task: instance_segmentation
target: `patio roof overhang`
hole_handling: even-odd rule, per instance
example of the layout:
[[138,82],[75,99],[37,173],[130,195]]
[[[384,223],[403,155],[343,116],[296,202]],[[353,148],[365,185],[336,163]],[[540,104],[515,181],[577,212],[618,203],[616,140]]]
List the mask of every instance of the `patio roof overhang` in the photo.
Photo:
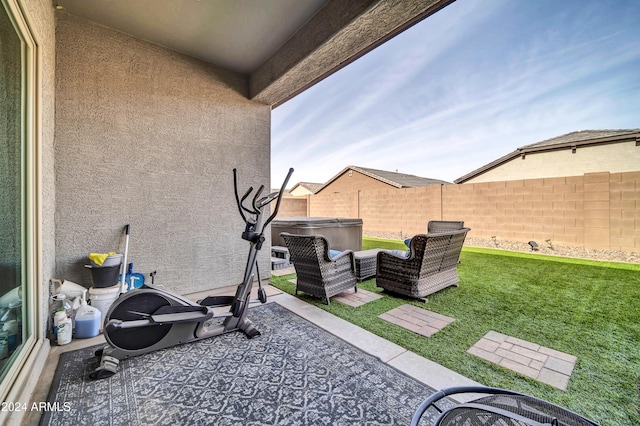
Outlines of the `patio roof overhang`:
[[55,5],[68,13],[88,19],[111,28],[245,75],[249,77],[249,99],[270,105],[274,108],[347,65],[371,50],[454,1],[450,0],[310,0],[271,0],[267,1],[245,0],[186,0],[178,2],[171,0],[117,0],[113,1],[53,0]]

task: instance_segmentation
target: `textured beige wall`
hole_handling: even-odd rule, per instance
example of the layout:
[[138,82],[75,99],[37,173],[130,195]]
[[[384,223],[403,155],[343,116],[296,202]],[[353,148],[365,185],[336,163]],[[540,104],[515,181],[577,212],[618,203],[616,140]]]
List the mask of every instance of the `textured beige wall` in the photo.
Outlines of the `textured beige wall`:
[[577,148],[574,154],[570,148],[554,151],[534,153],[527,153],[524,160],[519,156],[464,183],[473,183],[502,181],[518,179],[526,179],[549,178],[581,175],[585,173],[593,173],[607,171],[612,173],[636,171],[640,166],[640,146],[636,146],[634,141],[602,145],[582,146]]
[[[246,78],[64,13],[57,13],[56,50],[56,255],[58,276],[90,286],[90,273],[84,267],[88,253],[124,249],[123,226],[131,223],[129,258],[138,272],[158,271],[156,282],[184,294],[240,283],[249,245],[239,237],[245,227],[237,212],[233,195],[232,168],[238,167],[242,186],[268,184],[270,172],[270,107],[247,99],[248,86]],[[267,271],[269,263],[268,249],[259,258],[263,271]]]
[[[399,239],[426,231],[427,221],[432,220],[463,220],[471,230],[470,237],[488,238],[495,236],[500,240],[527,242],[534,239],[540,243],[550,238],[554,243],[567,246],[640,252],[640,172],[613,173],[603,172],[576,176],[453,185],[436,185],[420,188],[362,191],[347,191],[309,196],[309,216],[359,217],[363,219],[363,231],[365,235],[376,235]],[[285,198],[283,207],[285,212],[289,200]]]

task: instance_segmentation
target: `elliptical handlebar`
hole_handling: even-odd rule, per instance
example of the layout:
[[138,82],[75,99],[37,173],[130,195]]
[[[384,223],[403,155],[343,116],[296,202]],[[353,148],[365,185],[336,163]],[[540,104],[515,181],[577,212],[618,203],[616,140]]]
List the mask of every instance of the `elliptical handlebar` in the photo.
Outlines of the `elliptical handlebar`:
[[252,201],[252,205],[256,213],[260,211],[260,209],[257,205],[256,203],[258,200],[258,198],[264,189],[264,185],[261,185],[257,191]]
[[[277,194],[277,200],[276,205],[273,212],[265,222],[263,227],[266,227],[277,215],[286,186],[294,170],[293,168],[290,168],[286,177],[282,185],[280,190]],[[275,194],[271,194],[267,197],[265,197],[265,201],[263,205],[269,204],[275,198],[270,198]]]
[[247,219],[243,211],[243,210],[247,210],[250,214],[250,211],[245,208],[243,204],[245,200],[253,190],[253,187],[250,187],[241,198],[239,197],[237,181],[237,169],[233,168],[234,184],[234,190],[236,202],[237,206],[238,206],[239,212],[244,221],[247,222]]
[[239,195],[238,188],[238,173],[236,168],[233,169],[234,181],[234,188],[236,203],[241,216],[246,223],[251,223],[244,213],[245,212],[255,215],[259,215],[262,208],[277,199],[276,205],[273,212],[265,222],[262,227],[264,229],[276,216],[278,212],[283,194],[287,184],[294,170],[293,168],[290,168],[286,177],[280,189],[280,191],[272,193],[264,197],[259,199],[260,195],[264,189],[264,185],[261,185],[253,197],[251,204],[252,209],[246,206],[245,205],[245,201],[254,190],[253,186],[250,187],[241,198]]

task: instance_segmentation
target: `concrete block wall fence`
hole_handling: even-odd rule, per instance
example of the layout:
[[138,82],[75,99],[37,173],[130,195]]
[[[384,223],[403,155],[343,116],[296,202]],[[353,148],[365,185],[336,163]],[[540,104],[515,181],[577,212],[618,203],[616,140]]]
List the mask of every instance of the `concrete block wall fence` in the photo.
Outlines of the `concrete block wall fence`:
[[280,217],[309,217],[308,210],[308,194],[303,196],[290,196],[284,197],[279,210],[278,215]]
[[434,185],[426,187],[401,189],[346,191],[283,199],[280,216],[284,218],[286,212],[295,210],[297,216],[306,209],[300,205],[306,203],[307,216],[351,217],[363,219],[363,231],[365,235],[376,235],[399,239],[418,233],[425,233],[428,220],[462,220],[471,228],[470,237],[514,241],[526,242],[532,240],[540,242],[551,239],[553,243],[566,246],[640,252],[640,172],[611,173],[603,172],[576,176],[453,185]]

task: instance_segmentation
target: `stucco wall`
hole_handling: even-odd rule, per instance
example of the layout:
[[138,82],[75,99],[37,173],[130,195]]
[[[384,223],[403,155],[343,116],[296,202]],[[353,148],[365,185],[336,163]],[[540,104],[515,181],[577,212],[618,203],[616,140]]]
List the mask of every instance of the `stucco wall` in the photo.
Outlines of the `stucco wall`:
[[[57,13],[56,46],[56,145],[55,149],[56,187],[56,272],[59,277],[91,286],[90,273],[84,267],[88,253],[124,249],[123,226],[131,224],[129,258],[138,272],[148,273],[157,269],[156,283],[184,294],[240,283],[249,245],[239,237],[245,226],[238,214],[233,195],[232,168],[238,167],[242,187],[268,185],[270,172],[270,107],[247,99],[247,81],[244,77],[64,13]],[[263,250],[260,260],[262,271],[269,271],[268,250]]]
[[586,173],[605,172],[605,171],[613,173],[637,171],[640,164],[640,147],[636,145],[634,141],[601,145],[583,146],[578,146],[574,154],[570,148],[553,151],[526,154],[525,158],[517,157],[464,183],[473,183],[502,181],[518,179],[526,179],[549,178],[581,175]]

